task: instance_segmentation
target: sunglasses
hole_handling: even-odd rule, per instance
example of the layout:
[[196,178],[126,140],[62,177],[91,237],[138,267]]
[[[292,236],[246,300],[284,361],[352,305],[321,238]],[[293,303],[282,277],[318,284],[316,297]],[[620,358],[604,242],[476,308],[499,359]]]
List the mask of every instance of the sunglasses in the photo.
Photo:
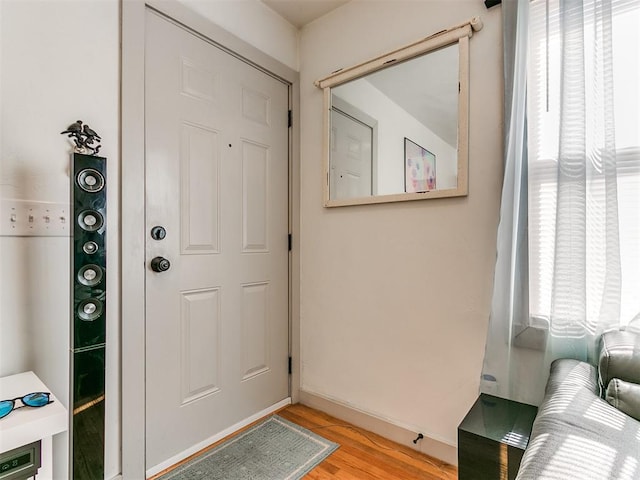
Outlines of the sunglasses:
[[[0,419],[5,417],[14,410],[25,407],[42,407],[54,402],[50,398],[50,392],[33,392],[20,397],[8,400],[0,400]],[[24,405],[16,407],[15,404],[16,400],[20,400]]]

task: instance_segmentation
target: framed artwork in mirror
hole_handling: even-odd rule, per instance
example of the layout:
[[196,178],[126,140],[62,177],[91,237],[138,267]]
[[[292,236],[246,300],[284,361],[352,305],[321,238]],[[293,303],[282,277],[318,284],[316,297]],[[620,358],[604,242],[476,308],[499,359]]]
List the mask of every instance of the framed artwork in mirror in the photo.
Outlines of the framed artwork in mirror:
[[434,154],[416,143],[405,137],[404,140],[405,192],[410,193],[422,193],[436,189],[436,158]]

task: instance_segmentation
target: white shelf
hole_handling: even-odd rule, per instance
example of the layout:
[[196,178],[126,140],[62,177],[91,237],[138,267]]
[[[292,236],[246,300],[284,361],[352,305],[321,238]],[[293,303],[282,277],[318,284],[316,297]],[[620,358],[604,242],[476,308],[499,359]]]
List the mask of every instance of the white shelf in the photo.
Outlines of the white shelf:
[[[38,408],[19,408],[0,420],[0,452],[4,452],[68,430],[68,411],[52,393],[50,398],[54,403]],[[0,378],[0,400],[17,398],[33,392],[50,392],[47,386],[31,371],[6,377]],[[16,406],[21,405],[18,400]]]

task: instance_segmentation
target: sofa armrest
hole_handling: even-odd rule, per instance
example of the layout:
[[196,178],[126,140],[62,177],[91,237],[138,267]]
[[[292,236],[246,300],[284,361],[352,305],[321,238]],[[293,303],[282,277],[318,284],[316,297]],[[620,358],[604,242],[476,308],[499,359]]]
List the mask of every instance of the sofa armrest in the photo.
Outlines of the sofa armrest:
[[616,378],[628,382],[640,384],[640,335],[629,331],[613,331],[602,334],[600,341],[599,370],[599,381],[603,394],[606,389],[611,379]]

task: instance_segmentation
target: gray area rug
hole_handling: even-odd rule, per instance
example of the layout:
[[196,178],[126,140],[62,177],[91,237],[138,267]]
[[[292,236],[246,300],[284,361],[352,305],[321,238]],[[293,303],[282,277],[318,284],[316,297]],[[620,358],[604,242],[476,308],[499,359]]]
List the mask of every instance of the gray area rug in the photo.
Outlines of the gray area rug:
[[334,451],[339,445],[329,441],[310,431],[273,414],[272,417],[221,444],[162,476],[159,480],[293,480],[300,479]]

